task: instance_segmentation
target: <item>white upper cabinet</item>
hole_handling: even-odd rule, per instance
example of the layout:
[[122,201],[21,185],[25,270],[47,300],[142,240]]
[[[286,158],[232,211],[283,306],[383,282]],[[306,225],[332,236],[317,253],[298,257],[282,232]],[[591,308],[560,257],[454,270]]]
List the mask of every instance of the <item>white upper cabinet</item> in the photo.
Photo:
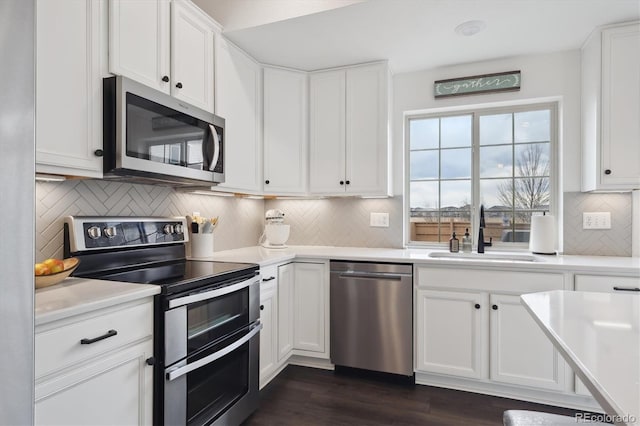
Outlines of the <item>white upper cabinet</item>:
[[225,140],[224,144],[225,172],[225,183],[218,185],[216,189],[238,192],[259,193],[262,189],[262,165],[261,102],[262,98],[261,73],[261,66],[245,53],[223,37],[218,37],[216,47],[216,114],[225,119]]
[[188,1],[178,1],[174,0],[172,4],[171,21],[171,72],[172,84],[171,93],[177,98],[211,112],[214,110],[214,43],[215,31],[209,20]]
[[263,102],[264,154],[264,184],[263,189],[265,194],[305,194],[307,189],[308,105],[308,78],[307,73],[270,67],[264,67],[263,75],[264,98]]
[[183,100],[195,106],[211,112],[214,112],[214,39],[220,30],[213,20],[189,1],[179,0],[111,0],[109,4],[109,71],[114,74],[122,75]]
[[310,192],[314,194],[331,195],[389,195],[389,94],[389,72],[386,62],[372,65],[358,66],[344,69],[313,73],[310,78]]
[[633,23],[608,27],[594,32],[582,48],[582,124],[583,160],[582,191],[605,190],[620,190],[640,188],[640,105],[640,23]]
[[36,57],[36,172],[102,178],[102,158],[95,153],[102,148],[102,92],[101,55],[107,56],[101,48],[101,38],[103,30],[106,37],[106,16],[101,7],[102,3],[96,0],[76,0],[62,1],[38,0],[36,4],[37,24]]
[[109,71],[114,74],[122,75],[166,93],[170,93],[170,0],[109,0]]

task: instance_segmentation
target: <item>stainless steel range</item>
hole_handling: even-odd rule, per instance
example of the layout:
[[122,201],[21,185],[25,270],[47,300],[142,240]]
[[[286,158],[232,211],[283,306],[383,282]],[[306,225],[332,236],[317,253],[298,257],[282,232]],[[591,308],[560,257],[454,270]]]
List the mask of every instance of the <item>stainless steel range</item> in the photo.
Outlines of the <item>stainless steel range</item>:
[[259,317],[259,265],[249,264],[185,260],[185,242],[189,241],[185,218],[85,217],[70,217],[64,220],[64,243],[65,257],[74,256],[82,259],[73,276],[135,283],[156,284],[162,287],[155,301],[154,336],[154,424],[177,425],[234,425],[243,422],[258,406],[259,332],[262,327]]

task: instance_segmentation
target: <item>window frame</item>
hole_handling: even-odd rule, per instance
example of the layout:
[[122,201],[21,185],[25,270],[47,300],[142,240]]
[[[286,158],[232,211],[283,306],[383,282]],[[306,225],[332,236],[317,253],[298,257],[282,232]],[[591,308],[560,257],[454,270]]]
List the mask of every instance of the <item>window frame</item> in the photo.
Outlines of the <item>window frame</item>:
[[[477,238],[479,221],[480,169],[480,117],[488,115],[507,114],[540,110],[550,110],[549,183],[550,196],[549,203],[549,214],[554,216],[556,223],[556,240],[559,248],[561,243],[559,222],[561,178],[559,165],[560,161],[559,101],[547,101],[510,104],[505,104],[498,106],[479,106],[408,112],[404,114],[404,215],[403,219],[404,227],[404,245],[409,248],[448,249],[448,241],[439,242],[419,241],[411,240],[411,226],[410,189],[411,181],[410,158],[411,149],[410,138],[410,121],[416,119],[429,119],[465,115],[472,115],[471,174],[471,213],[470,223],[474,252],[477,248]],[[487,250],[514,251],[528,251],[529,243],[503,242],[493,240],[493,246]],[[512,140],[512,146],[517,144]]]

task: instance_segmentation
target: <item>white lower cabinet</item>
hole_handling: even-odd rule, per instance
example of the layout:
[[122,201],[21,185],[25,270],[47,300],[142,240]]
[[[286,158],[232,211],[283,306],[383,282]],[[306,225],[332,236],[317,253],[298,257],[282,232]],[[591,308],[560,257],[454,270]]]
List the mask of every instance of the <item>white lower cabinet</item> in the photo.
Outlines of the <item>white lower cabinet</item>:
[[268,382],[270,377],[276,369],[278,360],[277,351],[278,304],[277,289],[277,277],[270,274],[271,270],[276,268],[271,268],[265,272],[264,268],[261,272],[263,281],[260,288],[260,320],[263,327],[260,333],[260,357],[259,361],[260,369],[259,380],[261,389]]
[[153,384],[153,369],[151,360],[153,356],[153,300],[149,299],[145,303],[105,309],[101,312],[94,312],[36,327],[35,344],[35,425],[63,424],[68,425],[109,424],[145,425],[152,423]]
[[472,378],[483,378],[486,374],[486,350],[482,350],[482,345],[486,345],[487,339],[487,333],[486,320],[488,315],[486,294],[471,292],[456,292],[429,290],[417,290],[417,297],[417,361],[417,369],[436,373],[453,375]]
[[290,263],[278,267],[278,331],[277,335],[278,349],[278,361],[281,362],[286,360],[290,356],[293,349],[294,321],[293,322],[294,296],[294,285],[295,279],[294,270],[294,264]]
[[562,390],[564,386],[564,362],[554,346],[521,303],[519,295],[490,294],[491,311],[490,318],[490,379],[493,381],[552,390]]
[[509,272],[504,271],[447,269],[418,267],[416,277],[418,287],[416,293],[416,372],[479,380],[492,386],[499,384],[513,385],[529,389],[559,391],[565,391],[565,362],[520,302],[520,295],[524,293],[560,289],[564,286],[564,274]]
[[295,354],[329,359],[329,323],[328,310],[329,296],[328,263],[294,262],[294,310],[293,314],[294,332],[293,350]]

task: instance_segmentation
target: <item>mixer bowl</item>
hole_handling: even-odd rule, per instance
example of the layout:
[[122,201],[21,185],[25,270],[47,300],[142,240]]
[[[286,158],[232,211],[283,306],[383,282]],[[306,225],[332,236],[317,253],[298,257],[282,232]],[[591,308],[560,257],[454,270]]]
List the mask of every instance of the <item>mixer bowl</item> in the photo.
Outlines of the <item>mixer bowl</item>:
[[290,225],[286,224],[267,224],[265,227],[265,235],[268,245],[276,246],[285,244],[289,236],[290,232]]

